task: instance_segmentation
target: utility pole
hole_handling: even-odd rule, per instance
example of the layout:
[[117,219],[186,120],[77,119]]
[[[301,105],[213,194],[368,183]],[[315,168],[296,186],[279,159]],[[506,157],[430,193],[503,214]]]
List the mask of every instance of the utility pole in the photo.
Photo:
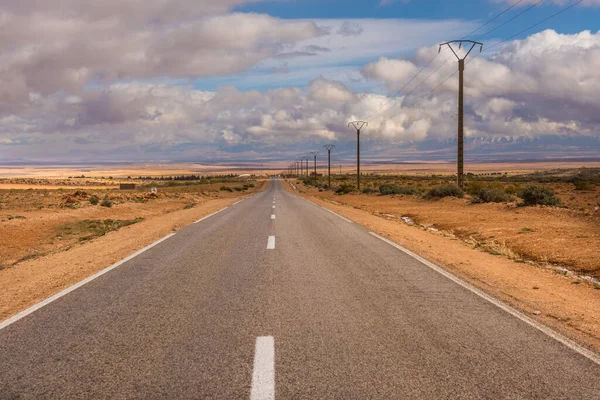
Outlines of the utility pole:
[[309,157],[305,156],[304,158],[303,156],[301,160],[306,161],[306,175],[308,178],[309,172],[309,164],[308,166],[309,161]]
[[314,158],[314,173],[315,179],[317,176],[317,171],[316,167],[317,163],[317,156],[319,153],[318,151],[315,151],[310,153]]
[[[458,106],[458,129],[457,164],[457,184],[462,190],[464,187],[464,117],[464,78],[465,60],[476,45],[480,45],[480,53],[483,47],[482,43],[469,40],[455,40],[440,44],[439,51],[441,51],[442,46],[448,46],[457,58],[459,63],[459,83]],[[463,43],[470,44],[470,48],[462,58],[455,51],[452,46],[454,44],[459,44],[459,51],[462,47]]]
[[357,189],[360,193],[360,132],[361,130],[364,126],[368,126],[368,122],[362,121],[349,122],[348,127],[352,126],[356,129],[357,133]]
[[328,188],[331,189],[331,150],[336,146],[331,144],[330,144],[322,146],[328,151]]

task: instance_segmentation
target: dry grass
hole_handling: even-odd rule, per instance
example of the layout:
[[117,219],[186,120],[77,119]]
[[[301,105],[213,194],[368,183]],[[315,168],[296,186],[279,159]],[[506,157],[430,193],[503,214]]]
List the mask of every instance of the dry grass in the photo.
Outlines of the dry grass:
[[[63,188],[57,189],[49,189],[45,187],[50,180],[46,179],[40,182],[42,189],[20,189],[0,190],[0,269],[17,266],[22,262],[45,255],[67,250],[76,244],[97,239],[107,233],[138,222],[180,210],[188,210],[211,199],[232,198],[259,190],[261,183],[254,181],[254,187],[250,187],[248,180],[232,180],[202,184],[192,181],[179,182],[173,181],[150,182],[136,190],[120,190],[108,187],[101,189],[88,188],[80,189]],[[241,191],[225,192],[218,190],[222,186],[237,188]],[[151,187],[157,187],[157,193],[151,193]],[[102,207],[104,203],[112,207]]]

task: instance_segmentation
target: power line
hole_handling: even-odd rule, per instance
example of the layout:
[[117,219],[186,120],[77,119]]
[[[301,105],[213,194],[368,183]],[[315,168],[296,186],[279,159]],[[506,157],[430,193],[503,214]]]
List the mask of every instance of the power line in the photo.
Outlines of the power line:
[[[397,102],[397,96],[434,60],[440,53],[437,53],[399,90],[394,93],[389,100],[388,100],[366,119],[369,120],[386,112],[395,105],[391,104]],[[471,32],[461,38],[463,39],[481,29],[500,17],[525,0],[518,0],[495,16]],[[433,72],[425,79],[404,96],[405,98],[412,93],[433,75]],[[436,72],[451,59],[450,55],[434,72]],[[500,25],[492,30],[495,30],[516,18],[515,16],[512,19]],[[517,17],[521,15],[533,7],[532,5],[524,11],[518,14]],[[387,110],[380,112],[383,107],[390,104]],[[491,31],[484,34],[479,36],[478,39],[490,33]],[[542,2],[544,0],[540,0],[534,6]]]
[[396,98],[408,85],[414,81],[421,72],[433,62],[433,60],[439,56],[439,53],[436,53],[410,80],[400,89],[393,94],[389,99],[372,114],[366,119],[371,120],[374,116],[378,115],[382,108],[384,108],[388,104],[397,100]]
[[583,2],[583,0],[578,0],[566,7],[547,17],[535,24],[530,26],[527,28],[517,33],[512,36],[501,41],[493,45],[485,50],[488,51],[497,46],[501,44],[505,43],[526,32],[557,16]]
[[533,4],[522,11],[508,20],[492,29],[485,33],[479,36],[478,36],[476,40],[480,40],[481,38],[486,36],[495,31],[501,27],[511,22],[520,16],[524,14],[544,1],[545,0],[539,0],[539,1]]
[[516,6],[524,1],[525,0],[519,0],[513,4],[497,15],[480,26],[471,32],[461,38],[462,39],[464,39],[469,36],[486,26]]
[[[569,5],[549,16],[510,37],[499,42],[489,47],[481,53],[478,54],[468,61],[467,60],[467,64],[474,60],[482,54],[487,52],[491,50],[491,49],[509,41],[527,31],[559,15],[581,3],[584,0],[578,0],[573,3]],[[432,94],[457,73],[457,71],[455,71],[451,74],[429,92],[425,95],[420,98],[415,102],[404,108],[404,109],[408,109],[412,108],[421,103],[424,99],[428,97]],[[390,118],[393,119],[398,116]]]

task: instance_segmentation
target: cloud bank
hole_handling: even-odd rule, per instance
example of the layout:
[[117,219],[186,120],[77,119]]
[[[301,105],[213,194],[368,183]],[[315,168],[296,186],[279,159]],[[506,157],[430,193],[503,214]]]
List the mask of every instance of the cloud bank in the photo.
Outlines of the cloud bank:
[[[355,140],[346,123],[353,119],[369,119],[369,126],[364,135],[373,150],[384,153],[394,146],[408,146],[420,152],[422,143],[452,141],[456,131],[456,75],[445,81],[457,68],[455,59],[443,52],[396,97],[391,97],[437,52],[437,48],[423,48],[402,58],[383,57],[360,68],[361,78],[385,89],[357,92],[334,77],[313,79],[308,86],[290,86],[263,91],[238,89],[225,85],[214,91],[198,90],[193,79],[241,73],[260,64],[273,73],[266,79],[284,79],[292,67],[310,64],[313,58],[332,63],[355,52],[357,42],[366,48],[375,33],[374,22],[346,21],[324,24],[306,20],[282,20],[259,14],[230,12],[243,0],[208,1],[176,0],[83,2],[76,0],[47,1],[24,0],[0,5],[0,123],[0,154],[4,160],[143,160],[200,159],[217,155],[224,158],[285,157],[294,152],[335,141],[341,149]],[[596,138],[600,137],[600,79],[596,70],[600,62],[600,33],[584,32],[568,35],[549,30],[503,45],[497,52],[477,57],[466,66],[466,136],[486,140],[547,137]],[[448,29],[466,25],[451,21],[440,23]],[[427,31],[427,24],[410,26]],[[429,79],[415,90],[415,86],[429,75]]]

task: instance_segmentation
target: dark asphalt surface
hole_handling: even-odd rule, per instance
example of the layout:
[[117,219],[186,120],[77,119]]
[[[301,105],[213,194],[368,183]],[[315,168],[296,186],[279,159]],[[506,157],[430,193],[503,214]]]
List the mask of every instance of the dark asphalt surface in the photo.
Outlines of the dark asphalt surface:
[[[348,222],[284,190],[281,181],[272,181],[268,189],[201,222],[182,229],[177,234],[113,270],[0,331],[0,399],[250,399],[256,337],[274,336],[277,399],[600,399],[600,366],[368,233],[365,228]],[[276,249],[266,250],[269,235],[276,236]],[[272,197],[276,197],[276,210],[272,209]]]

